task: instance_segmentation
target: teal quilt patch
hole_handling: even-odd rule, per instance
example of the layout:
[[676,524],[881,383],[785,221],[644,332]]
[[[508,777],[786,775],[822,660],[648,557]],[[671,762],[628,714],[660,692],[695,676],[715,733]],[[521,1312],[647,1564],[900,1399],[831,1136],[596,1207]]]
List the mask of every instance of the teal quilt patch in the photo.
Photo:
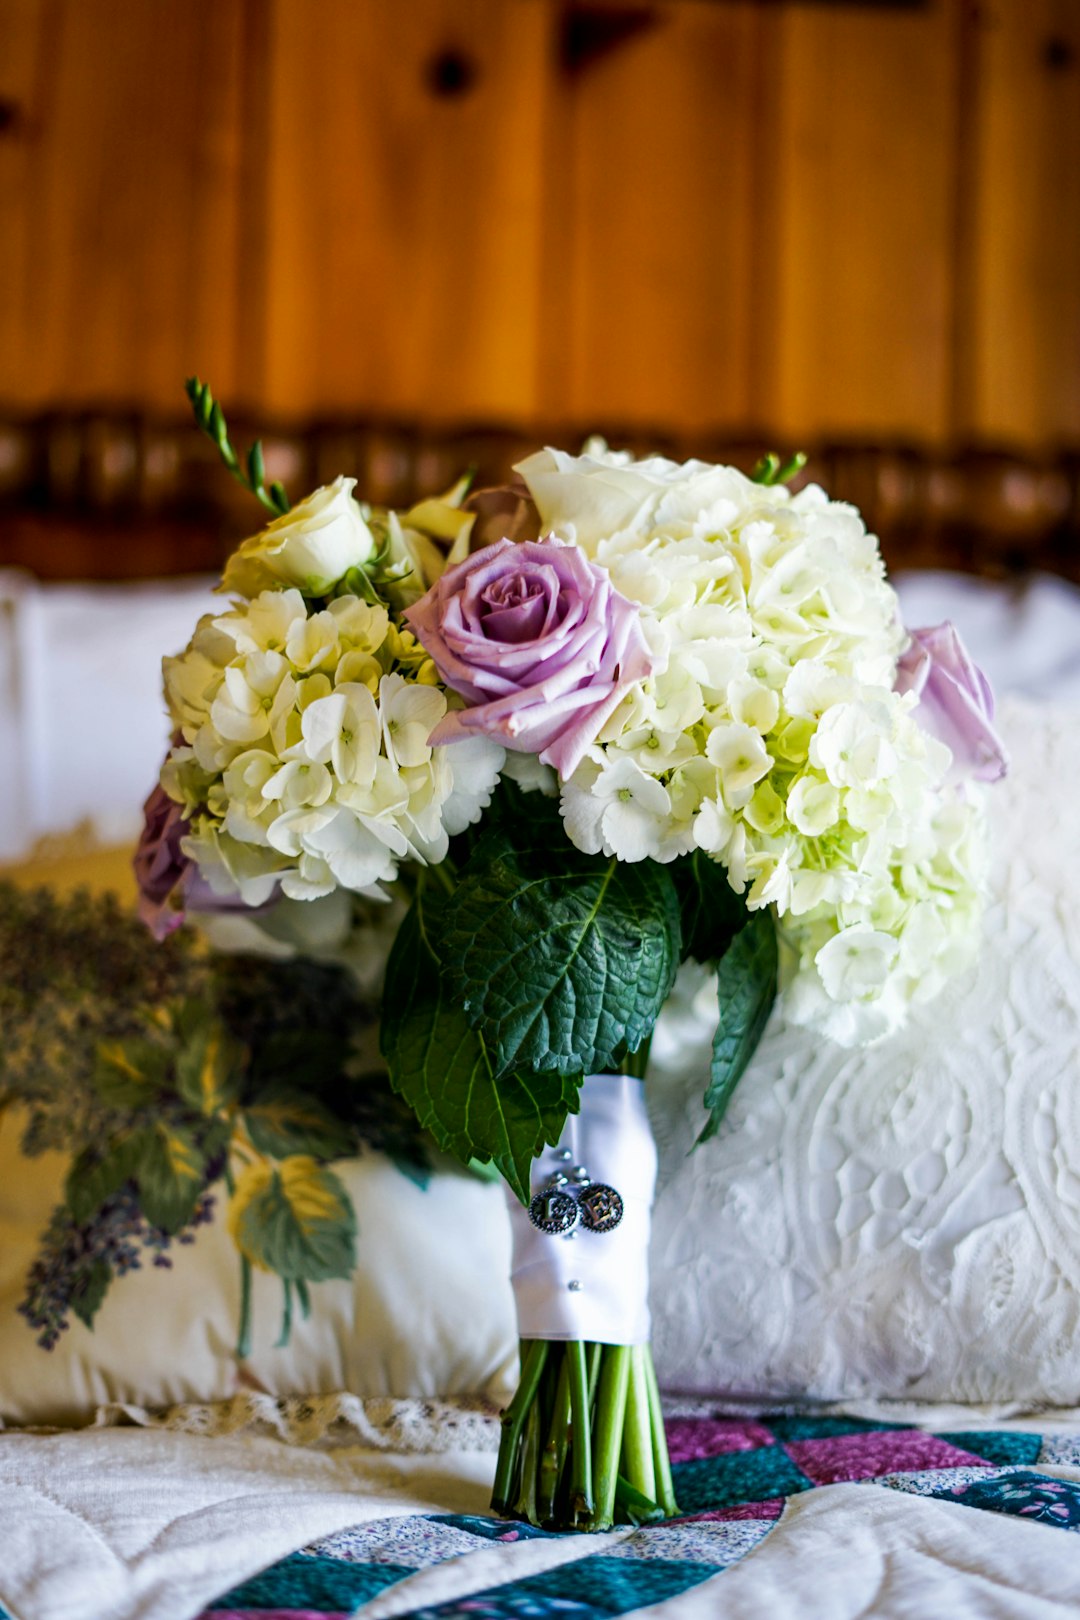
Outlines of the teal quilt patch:
[[1023,1432],[993,1431],[972,1431],[940,1434],[939,1438],[969,1452],[976,1454],[988,1462],[1002,1466],[1015,1465],[1033,1465],[1041,1460],[1043,1441],[1042,1435]]
[[414,1571],[410,1568],[383,1564],[360,1564],[294,1553],[214,1602],[206,1612],[220,1620],[220,1611],[304,1611],[331,1615],[351,1612],[386,1588]]

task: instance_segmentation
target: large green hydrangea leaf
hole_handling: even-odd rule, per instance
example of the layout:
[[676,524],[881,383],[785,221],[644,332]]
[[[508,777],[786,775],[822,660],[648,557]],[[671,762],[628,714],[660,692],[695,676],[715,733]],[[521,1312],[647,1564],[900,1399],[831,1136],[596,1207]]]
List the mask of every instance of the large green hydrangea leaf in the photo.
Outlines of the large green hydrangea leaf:
[[778,963],[776,924],[770,908],[753,913],[722,956],[718,969],[719,1022],[714,1037],[709,1081],[704,1100],[710,1116],[698,1140],[702,1142],[715,1135],[737,1083],[750,1061],[762,1035],[776,996]]
[[470,1160],[493,1161],[522,1201],[528,1200],[531,1161],[546,1144],[557,1142],[568,1113],[577,1111],[581,1071],[571,1075],[513,1070],[499,1075],[483,1034],[471,1027],[458,997],[450,990],[444,970],[447,953],[445,926],[449,901],[426,891],[419,896],[401,926],[388,962],[381,1037],[392,1084],[413,1108],[419,1120],[441,1146],[467,1164]]
[[669,868],[678,894],[682,921],[682,951],[684,959],[690,957],[702,963],[718,962],[749,918],[744,898],[732,889],[724,867],[700,849],[676,860]]
[[500,828],[480,840],[448,905],[444,946],[450,984],[471,1025],[483,1038],[498,1073],[525,1068],[574,1075],[610,1069],[648,1037],[673,983],[680,957],[680,907],[672,880],[665,868],[649,860],[633,863],[580,853],[559,834],[529,824],[519,829]]

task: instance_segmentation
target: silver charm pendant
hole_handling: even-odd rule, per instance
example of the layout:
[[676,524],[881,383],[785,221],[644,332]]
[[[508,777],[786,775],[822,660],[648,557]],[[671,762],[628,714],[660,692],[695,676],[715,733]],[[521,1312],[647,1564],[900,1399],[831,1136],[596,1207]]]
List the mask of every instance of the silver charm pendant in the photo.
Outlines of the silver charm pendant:
[[620,1194],[610,1185],[596,1182],[586,1186],[578,1196],[578,1207],[582,1223],[587,1230],[600,1234],[611,1232],[622,1222],[624,1211],[624,1205]]
[[532,1224],[539,1230],[550,1235],[567,1235],[577,1226],[580,1217],[579,1204],[573,1197],[557,1188],[547,1187],[536,1193],[529,1204],[528,1213]]

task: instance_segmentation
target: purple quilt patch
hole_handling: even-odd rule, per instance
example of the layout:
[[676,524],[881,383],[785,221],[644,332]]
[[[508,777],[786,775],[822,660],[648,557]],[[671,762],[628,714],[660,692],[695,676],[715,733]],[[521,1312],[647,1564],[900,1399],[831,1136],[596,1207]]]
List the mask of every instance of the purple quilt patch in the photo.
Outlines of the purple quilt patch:
[[786,1499],[782,1497],[735,1504],[729,1507],[685,1516],[670,1522],[677,1523],[746,1520],[761,1520],[776,1521],[781,1515]]
[[801,1471],[817,1485],[870,1479],[883,1474],[985,1464],[984,1460],[924,1431],[908,1430],[873,1431],[787,1443],[786,1450]]
[[345,1611],[332,1611],[309,1609],[260,1609],[213,1610],[213,1620],[349,1620],[353,1610]]
[[749,1420],[718,1418],[680,1418],[667,1420],[666,1428],[670,1460],[672,1464],[742,1451],[753,1450],[772,1443],[774,1435],[760,1423]]

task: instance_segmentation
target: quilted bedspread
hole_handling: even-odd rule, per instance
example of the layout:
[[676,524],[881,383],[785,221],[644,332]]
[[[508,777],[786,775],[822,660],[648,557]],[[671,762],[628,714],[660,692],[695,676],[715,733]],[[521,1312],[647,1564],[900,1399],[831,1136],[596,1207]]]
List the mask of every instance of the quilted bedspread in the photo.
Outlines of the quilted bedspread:
[[[655,1526],[589,1536],[559,1536],[489,1517],[481,1509],[491,1457],[411,1459],[402,1476],[396,1459],[357,1449],[320,1458],[314,1490],[302,1449],[283,1447],[300,1471],[273,1466],[260,1441],[245,1465],[233,1442],[144,1433],[50,1437],[0,1436],[0,1514],[8,1542],[0,1564],[0,1598],[14,1620],[310,1620],[361,1614],[365,1620],[527,1620],[548,1615],[580,1620],[629,1615],[755,1617],[935,1616],[1040,1620],[1080,1608],[1080,1432],[1041,1433],[1018,1427],[941,1432],[843,1417],[738,1418],[699,1416],[670,1419],[669,1436],[681,1518]],[[126,1465],[98,1487],[128,1500],[112,1525],[90,1523],[73,1469],[50,1490],[10,1466],[23,1448],[56,1445],[71,1460],[79,1440],[127,1450]],[[137,1501],[150,1502],[157,1486],[182,1497],[186,1447],[195,1445],[200,1467],[220,1476],[218,1494],[155,1532],[154,1511],[139,1525]],[[295,1537],[287,1553],[259,1565],[258,1511],[283,1534]],[[34,1511],[9,1511],[18,1491],[46,1497],[35,1534]],[[222,1581],[231,1548],[243,1548],[238,1567],[255,1564],[243,1580]],[[87,1558],[87,1526],[109,1557]],[[345,1467],[358,1484],[351,1523]],[[30,1551],[40,1558],[40,1580],[31,1572]]]
[[[677,1419],[668,1426],[676,1489],[684,1515],[677,1520],[606,1537],[567,1538],[486,1516],[434,1515],[380,1521],[317,1541],[211,1604],[200,1620],[303,1620],[315,1614],[343,1620],[406,1577],[459,1560],[448,1595],[438,1597],[436,1581],[421,1601],[378,1610],[417,1620],[520,1620],[549,1613],[584,1620],[627,1615],[688,1592],[744,1559],[781,1525],[789,1500],[816,1487],[858,1482],[989,1513],[1015,1516],[1059,1530],[1080,1531],[1080,1482],[1041,1471],[1040,1462],[1080,1466],[1080,1439],[1055,1440],[1036,1433],[996,1431],[937,1435],[909,1427],[883,1427],[844,1418],[785,1418],[765,1422],[712,1419]],[[515,1573],[512,1553],[493,1580],[491,1563],[475,1555],[493,1545],[514,1549],[539,1540],[549,1545]],[[723,1591],[710,1592],[714,1613],[723,1614]],[[1068,1548],[1080,1571],[1080,1543]]]

